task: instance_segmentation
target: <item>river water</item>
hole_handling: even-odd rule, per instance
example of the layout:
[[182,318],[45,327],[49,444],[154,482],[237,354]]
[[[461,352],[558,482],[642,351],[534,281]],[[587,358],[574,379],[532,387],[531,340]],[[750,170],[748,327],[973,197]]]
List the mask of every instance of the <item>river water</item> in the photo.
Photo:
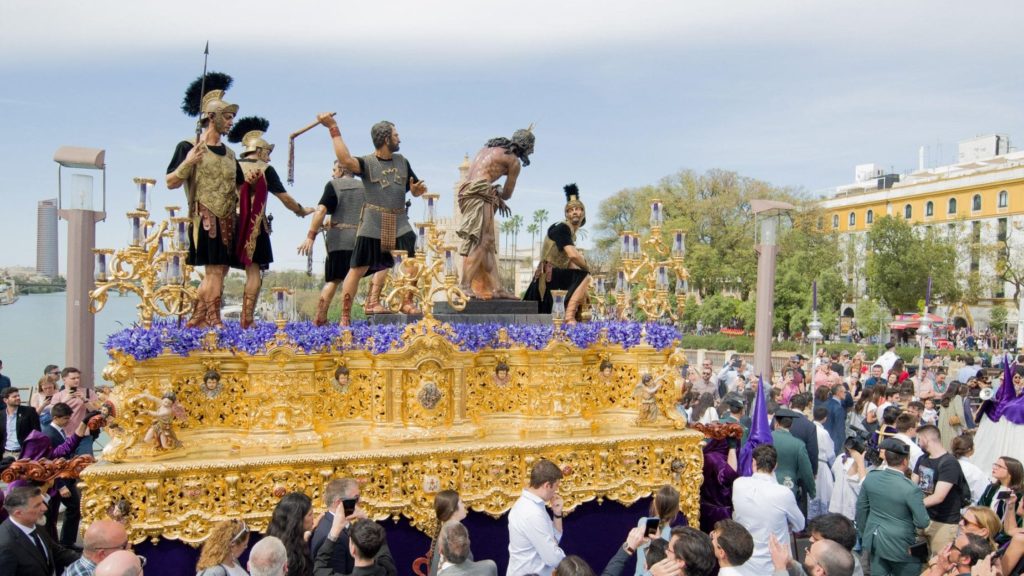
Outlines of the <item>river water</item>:
[[[15,304],[0,306],[0,358],[3,362],[2,373],[12,379],[12,384],[26,391],[22,398],[28,398],[27,390],[38,382],[47,364],[55,364],[63,368],[64,364],[66,324],[66,293],[61,293],[21,295]],[[102,371],[109,359],[102,344],[108,334],[118,331],[137,321],[137,306],[139,299],[133,295],[119,296],[115,293],[110,296],[105,307],[96,317],[95,373],[93,382],[100,382]]]

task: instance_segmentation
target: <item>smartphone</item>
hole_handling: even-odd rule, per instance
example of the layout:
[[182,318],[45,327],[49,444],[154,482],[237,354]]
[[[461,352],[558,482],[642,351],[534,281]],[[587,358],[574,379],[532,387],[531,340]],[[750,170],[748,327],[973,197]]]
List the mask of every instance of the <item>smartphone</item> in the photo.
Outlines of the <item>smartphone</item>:
[[343,499],[342,502],[343,506],[344,516],[347,517],[351,516],[355,511],[358,499]]
[[997,493],[995,497],[998,500],[1008,500],[1010,496],[1010,492],[1008,491],[1004,491]]
[[657,534],[660,521],[660,519],[655,517],[655,518],[646,518],[645,534],[646,538]]

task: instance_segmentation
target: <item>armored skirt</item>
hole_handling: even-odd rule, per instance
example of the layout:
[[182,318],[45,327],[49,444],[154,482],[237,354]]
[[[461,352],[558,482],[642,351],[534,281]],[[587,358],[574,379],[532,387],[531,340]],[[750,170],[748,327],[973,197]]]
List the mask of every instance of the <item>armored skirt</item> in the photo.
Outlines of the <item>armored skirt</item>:
[[[379,238],[373,238],[361,236],[357,237],[350,264],[352,268],[368,266],[368,274],[394,267],[394,260],[390,253],[384,253],[381,249],[381,242]],[[415,256],[416,233],[411,231],[395,238],[395,250],[405,250],[410,258]]]
[[541,296],[538,279],[534,279],[527,289],[523,297],[524,301],[530,300],[539,301],[538,313],[547,314],[552,313],[553,303],[552,290],[566,290],[565,302],[569,301],[575,291],[589,274],[586,270],[551,268],[551,279],[546,284],[546,292]]

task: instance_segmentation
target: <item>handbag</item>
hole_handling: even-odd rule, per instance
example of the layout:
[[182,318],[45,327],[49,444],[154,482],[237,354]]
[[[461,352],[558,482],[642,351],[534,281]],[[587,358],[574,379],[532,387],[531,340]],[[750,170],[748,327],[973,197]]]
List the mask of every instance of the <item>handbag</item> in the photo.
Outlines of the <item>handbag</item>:
[[956,414],[951,414],[949,417],[948,422],[951,427],[957,427],[962,425],[960,417]]

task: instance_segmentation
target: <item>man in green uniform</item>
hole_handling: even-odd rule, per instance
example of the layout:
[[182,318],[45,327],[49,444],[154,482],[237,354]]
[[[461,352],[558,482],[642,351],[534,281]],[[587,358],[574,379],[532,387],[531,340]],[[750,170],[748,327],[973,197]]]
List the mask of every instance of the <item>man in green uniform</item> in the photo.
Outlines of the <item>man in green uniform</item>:
[[864,547],[869,553],[872,576],[916,576],[921,573],[921,560],[911,555],[910,548],[916,541],[915,529],[925,529],[930,522],[922,491],[905,475],[908,465],[909,448],[901,440],[887,439],[880,444],[887,466],[870,472],[863,483],[857,505],[856,525],[860,527]]
[[800,486],[811,500],[816,496],[816,487],[811,465],[804,442],[791,434],[790,429],[795,418],[801,417],[799,413],[785,408],[781,408],[775,413],[776,427],[772,433],[773,443],[778,454],[778,460],[775,472],[778,482],[793,491],[796,498]]

